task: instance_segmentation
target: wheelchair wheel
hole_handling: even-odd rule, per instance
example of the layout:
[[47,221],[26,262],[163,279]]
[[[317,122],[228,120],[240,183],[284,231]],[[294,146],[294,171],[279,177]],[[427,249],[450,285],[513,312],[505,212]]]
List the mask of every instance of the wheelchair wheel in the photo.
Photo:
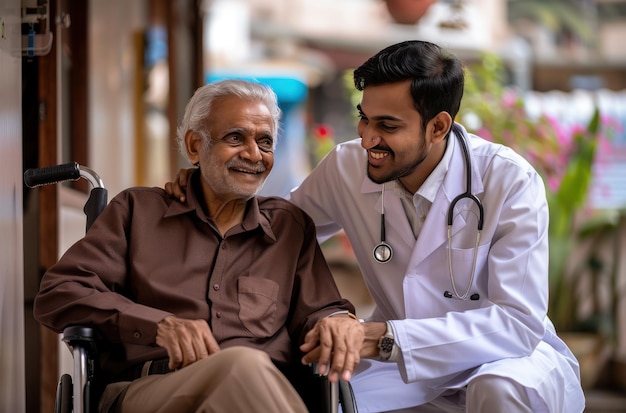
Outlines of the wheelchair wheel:
[[358,413],[358,410],[355,397],[350,383],[340,380],[339,383],[339,398],[343,413]]
[[72,377],[68,374],[63,374],[60,379],[58,384],[57,389],[55,404],[55,413],[72,413],[73,408],[72,403]]

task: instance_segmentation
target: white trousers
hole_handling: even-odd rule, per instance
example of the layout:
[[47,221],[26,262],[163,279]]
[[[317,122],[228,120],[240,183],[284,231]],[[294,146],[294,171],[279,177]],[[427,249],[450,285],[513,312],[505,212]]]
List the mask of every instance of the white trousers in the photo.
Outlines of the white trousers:
[[[585,402],[578,374],[578,365],[572,362],[548,345],[542,342],[531,356],[499,360],[456,375],[427,381],[404,382],[397,364],[362,359],[351,381],[360,413],[374,413],[400,411],[422,412],[415,407],[425,408],[429,404],[438,409],[433,411],[468,412],[495,412],[504,410],[475,408],[474,403],[493,403],[499,400],[515,404],[528,405],[534,413],[580,413],[584,410]],[[478,396],[484,393],[475,391],[470,383],[479,377],[499,377],[505,380],[489,380],[473,383],[478,388],[490,386],[496,390],[491,390],[491,394],[504,393],[510,394],[493,401],[481,401]],[[510,411],[525,411],[515,409]]]
[[470,413],[478,412],[501,413],[533,413],[531,403],[525,388],[517,383],[506,378],[495,376],[479,376],[472,380],[465,389],[449,392],[426,404],[410,408],[390,411],[387,413],[459,413],[463,412]]

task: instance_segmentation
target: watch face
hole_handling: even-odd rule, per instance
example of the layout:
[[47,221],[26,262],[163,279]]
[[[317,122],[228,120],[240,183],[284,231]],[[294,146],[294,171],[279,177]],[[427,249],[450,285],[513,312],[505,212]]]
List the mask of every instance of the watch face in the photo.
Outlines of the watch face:
[[380,344],[380,351],[385,353],[389,353],[392,351],[394,343],[394,339],[390,337],[383,337]]

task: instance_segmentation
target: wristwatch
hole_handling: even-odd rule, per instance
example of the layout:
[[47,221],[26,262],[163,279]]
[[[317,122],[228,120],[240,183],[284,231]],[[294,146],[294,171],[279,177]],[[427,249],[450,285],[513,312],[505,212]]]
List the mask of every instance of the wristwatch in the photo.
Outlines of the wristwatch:
[[380,337],[378,345],[379,351],[379,360],[383,361],[387,361],[391,356],[395,341],[394,338],[393,331],[391,327],[389,322],[387,322],[386,325],[387,326],[385,334],[381,337]]

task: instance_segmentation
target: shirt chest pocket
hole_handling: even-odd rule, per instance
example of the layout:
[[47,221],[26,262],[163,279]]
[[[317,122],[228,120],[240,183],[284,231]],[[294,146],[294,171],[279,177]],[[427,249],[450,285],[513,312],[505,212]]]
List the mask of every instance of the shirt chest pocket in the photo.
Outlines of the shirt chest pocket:
[[273,335],[276,331],[277,305],[279,289],[279,285],[272,280],[260,278],[248,277],[243,277],[238,279],[238,290],[239,318],[245,328],[253,335],[259,337],[268,337]]

